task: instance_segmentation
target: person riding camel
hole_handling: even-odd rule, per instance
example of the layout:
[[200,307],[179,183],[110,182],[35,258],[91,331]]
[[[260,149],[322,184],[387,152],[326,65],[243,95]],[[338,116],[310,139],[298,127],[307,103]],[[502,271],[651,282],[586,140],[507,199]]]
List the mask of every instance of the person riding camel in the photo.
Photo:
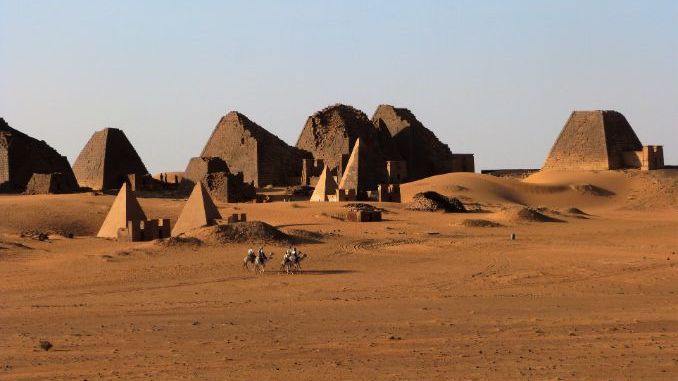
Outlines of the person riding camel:
[[258,252],[258,256],[261,263],[262,263],[266,262],[267,258],[267,257],[264,251],[264,247],[262,246],[261,246]]

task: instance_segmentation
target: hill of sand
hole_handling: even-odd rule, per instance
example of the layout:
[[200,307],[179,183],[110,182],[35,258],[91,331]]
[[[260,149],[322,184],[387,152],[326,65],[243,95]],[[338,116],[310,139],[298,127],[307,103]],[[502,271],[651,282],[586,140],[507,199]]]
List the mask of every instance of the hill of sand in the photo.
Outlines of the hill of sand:
[[[335,218],[346,210],[345,204],[300,201],[253,204],[217,204],[222,215],[247,212],[248,221],[263,221],[246,228],[249,239],[238,241],[238,229],[203,228],[198,239],[188,237],[152,242],[128,243],[94,237],[115,196],[90,194],[52,195],[0,195],[0,380],[194,379],[271,380],[357,379],[382,380],[517,379],[635,379],[670,380],[678,378],[678,200],[676,196],[678,170],[563,173],[538,173],[523,181],[466,173],[451,173],[402,185],[403,204],[372,203],[384,211],[382,223],[351,223]],[[415,193],[433,191],[463,201],[469,213],[421,212],[405,208]],[[265,251],[277,253],[263,276],[241,270],[246,250],[270,235]],[[139,197],[148,218],[168,217],[176,221],[186,199]],[[288,246],[288,236],[307,257],[302,274],[288,275],[277,272],[281,255]],[[48,341],[54,346],[45,352],[39,342]],[[35,233],[48,232],[47,240]]]

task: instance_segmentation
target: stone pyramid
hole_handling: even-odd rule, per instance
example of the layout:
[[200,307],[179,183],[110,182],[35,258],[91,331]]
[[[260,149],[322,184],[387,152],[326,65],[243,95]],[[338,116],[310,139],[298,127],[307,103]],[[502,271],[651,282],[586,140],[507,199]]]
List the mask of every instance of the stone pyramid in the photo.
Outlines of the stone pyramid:
[[124,182],[108,213],[96,237],[111,238],[117,238],[117,233],[120,228],[127,228],[127,221],[138,220],[147,220],[146,216],[133,193]]
[[222,218],[218,210],[209,194],[200,181],[195,186],[184,207],[172,231],[172,236],[177,236],[188,231],[202,227],[216,224],[215,220]]
[[331,173],[328,166],[325,167],[319,178],[313,193],[311,197],[310,201],[316,201],[321,202],[328,201],[328,195],[335,195],[337,190],[338,186]]
[[301,158],[312,158],[309,154],[289,145],[239,112],[233,111],[223,116],[213,131],[200,156],[205,157],[217,157],[222,159],[232,173],[242,172],[244,176],[244,181],[258,187],[263,187],[269,185],[296,185],[301,175]]
[[544,164],[543,169],[605,170],[622,168],[625,166],[623,156],[624,152],[639,151],[643,148],[641,143],[629,123],[620,112],[598,110],[596,111],[574,111],[571,115],[553,146]]
[[61,192],[65,193],[78,191],[78,184],[76,178],[66,157],[61,155],[46,143],[29,136],[9,126],[4,119],[0,117],[0,192],[23,192],[34,174],[62,173],[62,187]]
[[373,165],[370,159],[373,155],[368,146],[361,142],[361,139],[357,139],[352,151],[345,169],[339,184],[339,189],[355,189],[358,194],[377,189],[378,183],[376,180],[370,177],[370,166]]
[[[400,160],[401,158],[391,136],[387,129],[375,127],[365,113],[351,106],[340,104],[336,104],[316,112],[308,118],[298,139],[296,146],[311,153],[315,159],[321,159],[333,170],[340,165],[342,155],[349,155],[356,140],[361,139],[362,143],[371,146],[376,158],[383,162],[387,160]],[[376,176],[386,178],[385,164],[381,164],[372,169]]]
[[138,154],[122,130],[114,128],[107,128],[100,131],[95,132],[80,153],[73,166],[73,170],[81,186],[89,187],[95,190],[116,189],[127,179],[127,175],[134,174],[140,177],[149,173]]
[[375,127],[387,129],[394,141],[401,156],[407,163],[407,169],[408,181],[412,181],[435,175],[451,172],[455,170],[453,163],[453,154],[448,145],[441,142],[434,133],[423,125],[409,109],[396,107],[389,105],[379,105],[371,119]]

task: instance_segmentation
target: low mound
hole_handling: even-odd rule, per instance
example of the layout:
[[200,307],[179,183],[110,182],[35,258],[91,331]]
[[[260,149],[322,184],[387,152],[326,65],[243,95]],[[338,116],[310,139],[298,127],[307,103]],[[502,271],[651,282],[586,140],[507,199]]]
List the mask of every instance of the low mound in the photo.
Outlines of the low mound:
[[503,225],[499,223],[492,221],[481,219],[466,219],[460,223],[464,226],[469,227],[502,227]]
[[576,184],[569,187],[574,190],[582,194],[592,195],[597,196],[613,196],[615,193],[597,186],[590,184]]
[[193,237],[188,237],[180,236],[178,237],[171,237],[166,239],[156,240],[155,243],[160,246],[167,247],[195,247],[203,245],[200,239]]
[[383,211],[383,210],[372,205],[363,203],[350,203],[345,205],[345,207],[351,211],[357,212],[358,211]]
[[274,227],[266,223],[258,221],[251,221],[205,227],[188,232],[185,236],[196,238],[202,242],[219,244],[238,243],[291,243],[293,238]]
[[514,222],[520,223],[529,222],[536,222],[540,223],[547,222],[564,222],[563,220],[557,219],[544,214],[538,210],[533,208],[527,207],[522,207],[520,208],[515,208],[509,209],[503,212],[503,217],[508,220]]
[[565,210],[565,213],[571,214],[578,215],[588,216],[589,214],[585,212],[580,209],[575,207],[572,207]]
[[457,213],[462,213],[467,212],[462,202],[456,198],[450,198],[433,191],[426,191],[414,195],[411,202],[408,205],[406,209],[418,211],[431,211],[429,212],[441,211]]

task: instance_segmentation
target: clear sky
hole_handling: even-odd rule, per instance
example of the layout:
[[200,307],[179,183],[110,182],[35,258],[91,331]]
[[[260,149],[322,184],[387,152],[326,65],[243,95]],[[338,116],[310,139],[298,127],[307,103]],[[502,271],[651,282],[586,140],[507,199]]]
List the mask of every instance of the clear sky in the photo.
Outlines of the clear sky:
[[45,141],[73,161],[93,132],[106,127],[123,128],[151,172],[184,169],[189,158],[198,155],[221,115],[236,109],[293,146],[308,115],[333,103],[348,103],[362,110],[370,117],[380,102],[408,108],[456,152],[475,152],[477,169],[539,167],[572,109],[614,109],[624,113],[644,144],[664,144],[667,163],[678,164],[678,1],[290,1],[60,1],[0,0],[0,113],[13,127]]

